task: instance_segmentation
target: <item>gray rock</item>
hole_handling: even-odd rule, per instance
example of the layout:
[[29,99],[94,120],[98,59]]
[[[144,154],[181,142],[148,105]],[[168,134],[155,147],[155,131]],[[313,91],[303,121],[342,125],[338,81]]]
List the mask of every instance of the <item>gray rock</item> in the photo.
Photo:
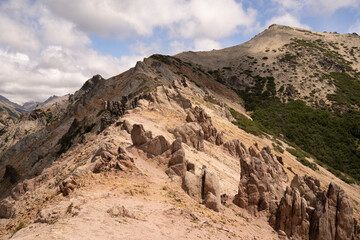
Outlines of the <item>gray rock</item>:
[[144,129],[143,125],[139,124],[134,124],[131,133],[131,137],[134,146],[139,146],[144,144],[153,138],[151,132],[146,132]]
[[0,202],[0,218],[11,218],[14,213],[14,207],[12,203],[7,199],[5,199]]
[[148,141],[140,146],[138,147],[145,152],[150,154],[156,156],[160,155],[166,151],[170,148],[170,145],[168,141],[161,135],[160,135]]

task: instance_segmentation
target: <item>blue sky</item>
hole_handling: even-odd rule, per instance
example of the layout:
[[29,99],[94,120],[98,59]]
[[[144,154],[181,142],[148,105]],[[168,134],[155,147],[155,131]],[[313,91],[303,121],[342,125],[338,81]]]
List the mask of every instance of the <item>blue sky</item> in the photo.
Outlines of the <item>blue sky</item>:
[[0,0],[0,63],[0,94],[16,102],[21,103],[31,100],[44,100],[51,95],[62,95],[76,91],[91,76],[99,73],[107,78],[120,73],[133,66],[139,60],[156,53],[172,55],[182,51],[212,50],[240,44],[248,40],[274,23],[320,31],[345,33],[360,32],[360,0],[205,0],[70,0]]

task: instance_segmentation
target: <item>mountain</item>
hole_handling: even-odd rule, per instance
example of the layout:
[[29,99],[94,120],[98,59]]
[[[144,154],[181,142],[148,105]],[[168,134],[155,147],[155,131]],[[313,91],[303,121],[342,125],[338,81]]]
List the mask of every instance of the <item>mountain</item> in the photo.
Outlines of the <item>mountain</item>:
[[80,89],[60,103],[37,108],[17,121],[0,128],[0,238],[25,239],[46,239],[53,238],[76,239],[139,239],[145,236],[152,239],[332,239],[360,239],[359,132],[359,73],[360,37],[353,34],[322,33],[283,26],[274,25],[244,44],[225,49],[206,52],[186,52],[173,56],[153,55],[127,71],[108,79],[97,75],[86,81]]

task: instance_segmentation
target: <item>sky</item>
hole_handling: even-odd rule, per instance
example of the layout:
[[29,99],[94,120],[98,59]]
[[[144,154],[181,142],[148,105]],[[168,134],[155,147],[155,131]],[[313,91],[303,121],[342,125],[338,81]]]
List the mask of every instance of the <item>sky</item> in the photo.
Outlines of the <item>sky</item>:
[[134,66],[136,62],[155,53],[171,55],[184,51],[202,51],[223,48],[240,44],[247,41],[273,23],[319,31],[360,34],[360,0],[0,0],[0,95],[20,104],[30,100],[43,101],[53,95],[62,95],[73,93],[81,87],[85,81],[98,73],[107,78],[119,74]]

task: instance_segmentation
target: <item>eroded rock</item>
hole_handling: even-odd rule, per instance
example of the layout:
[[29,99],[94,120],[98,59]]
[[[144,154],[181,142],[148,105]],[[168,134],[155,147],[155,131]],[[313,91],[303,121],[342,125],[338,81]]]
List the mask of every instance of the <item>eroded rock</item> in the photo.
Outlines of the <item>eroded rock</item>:
[[240,159],[241,171],[241,176],[237,194],[234,199],[234,203],[239,206],[246,209],[252,214],[256,215],[258,211],[268,210],[270,202],[273,200],[280,199],[283,193],[282,184],[288,181],[288,177],[282,166],[278,162],[275,158],[270,149],[265,148],[257,154],[254,149],[250,148],[249,151],[252,156],[246,155]]
[[145,131],[143,125],[139,124],[134,124],[131,133],[131,138],[134,146],[140,146],[143,144],[144,144],[152,139],[152,133],[149,131]]

